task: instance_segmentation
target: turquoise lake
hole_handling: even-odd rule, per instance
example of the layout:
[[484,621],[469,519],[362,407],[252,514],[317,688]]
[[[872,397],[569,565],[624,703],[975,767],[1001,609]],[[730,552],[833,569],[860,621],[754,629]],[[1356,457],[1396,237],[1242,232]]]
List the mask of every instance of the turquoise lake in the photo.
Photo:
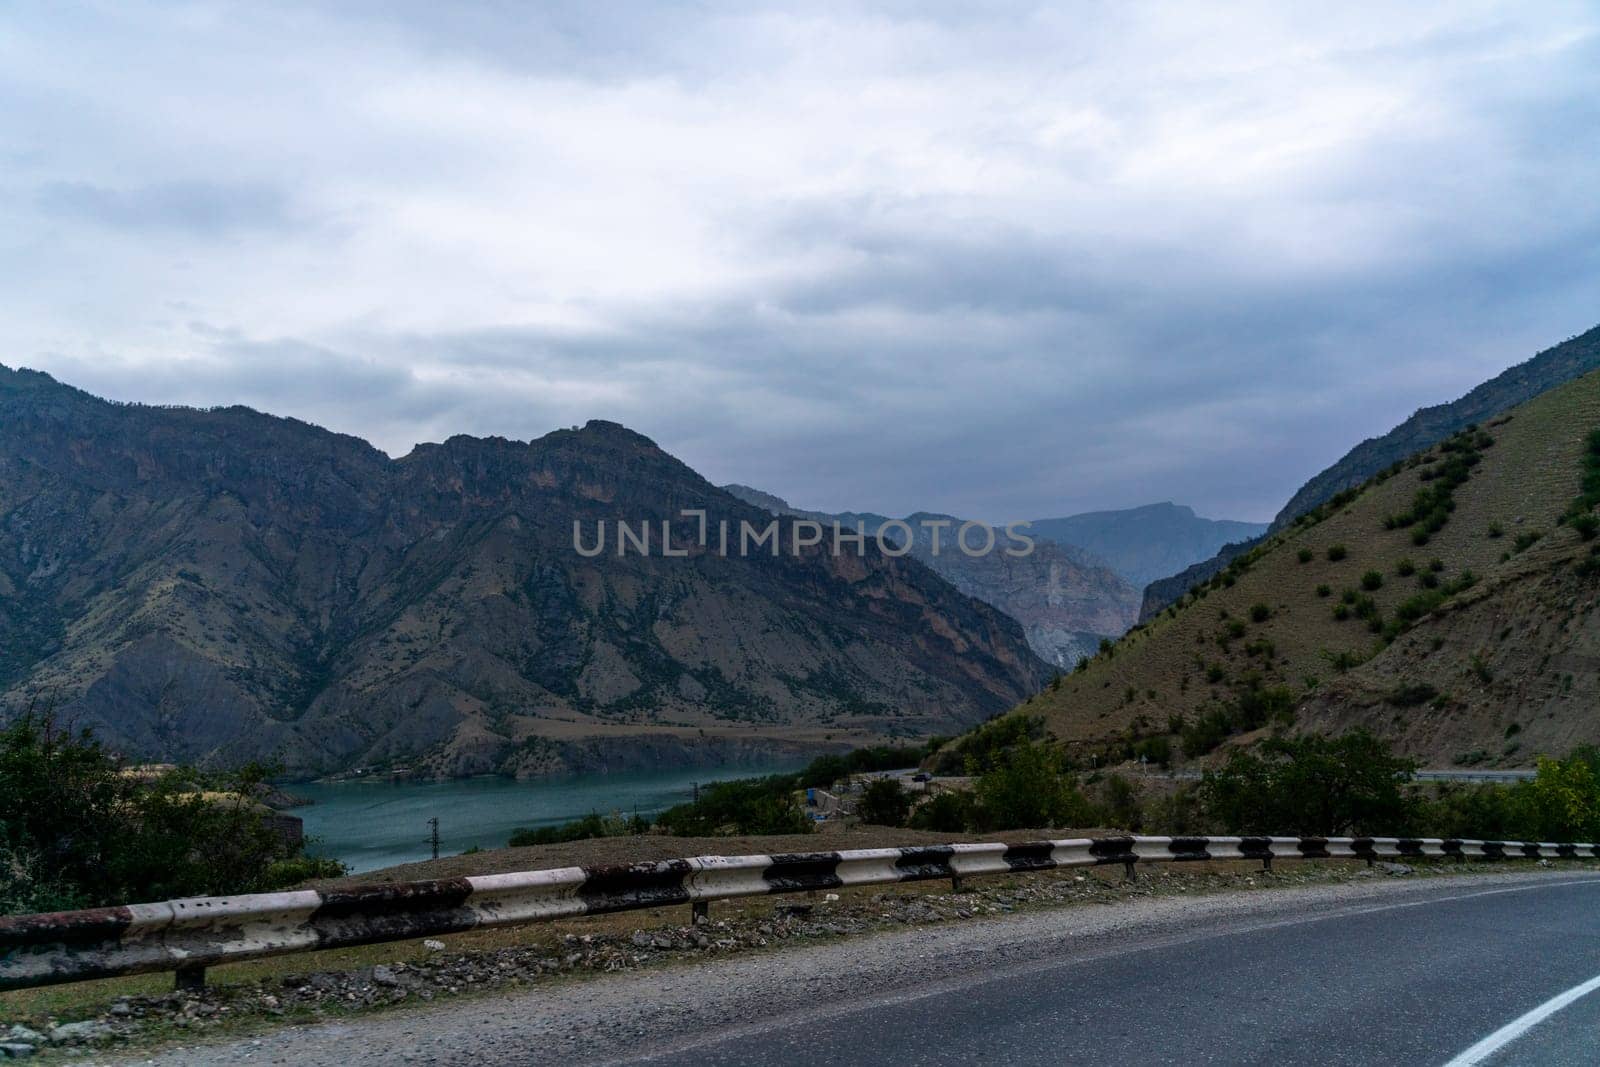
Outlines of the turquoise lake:
[[439,818],[440,855],[459,854],[475,845],[484,848],[504,847],[514,829],[562,824],[592,812],[651,815],[692,798],[693,784],[791,771],[799,765],[737,767],[579,776],[523,782],[495,777],[433,782],[354,781],[287,785],[288,791],[315,802],[290,811],[303,820],[306,835],[317,839],[309,851],[339,859],[356,872],[430,858],[428,819]]

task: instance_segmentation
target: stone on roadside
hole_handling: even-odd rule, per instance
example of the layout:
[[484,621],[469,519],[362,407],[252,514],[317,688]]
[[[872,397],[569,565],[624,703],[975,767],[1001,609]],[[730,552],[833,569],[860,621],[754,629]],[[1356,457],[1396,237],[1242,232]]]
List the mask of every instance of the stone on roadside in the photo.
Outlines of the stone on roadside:
[[96,1020],[86,1020],[78,1022],[57,1025],[50,1028],[48,1035],[50,1043],[54,1045],[65,1045],[85,1043],[91,1043],[111,1035],[114,1031],[110,1025]]

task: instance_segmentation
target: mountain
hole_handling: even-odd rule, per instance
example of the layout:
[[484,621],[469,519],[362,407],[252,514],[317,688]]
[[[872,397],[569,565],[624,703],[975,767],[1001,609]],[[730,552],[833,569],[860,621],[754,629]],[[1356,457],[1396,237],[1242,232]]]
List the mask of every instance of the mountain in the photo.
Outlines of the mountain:
[[1456,401],[1421,409],[1384,436],[1365,440],[1298,490],[1275,518],[1271,528],[1276,531],[1343,490],[1358,485],[1396,461],[1434,445],[1472,423],[1482,423],[1553,388],[1600,368],[1600,325],[1544,351],[1474,388]]
[[[1301,487],[1275,518],[1269,530],[1276,531],[1343,491],[1360,484],[1394,462],[1436,444],[1472,423],[1484,422],[1555,387],[1600,368],[1600,325],[1584,333],[1546,350],[1473,389],[1457,401],[1422,409],[1383,437],[1367,439]],[[1221,572],[1233,558],[1257,546],[1259,537],[1224,546],[1216,555],[1146,584],[1139,617],[1142,623],[1166,608],[1195,585]]]
[[[757,759],[891,736],[960,729],[1018,701],[1046,675],[1014,620],[960,593],[915,560],[807,549],[791,554],[793,522],[779,523],[784,552],[720,553],[714,534],[720,522],[764,528],[772,519],[708,483],[646,438],[609,422],[554,432],[531,442],[455,437],[393,460],[361,440],[240,407],[203,410],[111,404],[34,372],[0,369],[0,714],[46,705],[135,758],[227,763],[275,759],[296,775],[404,765],[427,774],[515,773]],[[648,520],[657,551],[616,549],[620,521],[636,532]],[[614,542],[592,559],[574,547],[575,523],[587,544],[604,521]],[[712,535],[703,545],[683,509],[704,509]],[[675,557],[661,554],[661,523],[673,522]]]
[[1138,589],[1212,556],[1228,543],[1257,537],[1267,529],[1265,524],[1199,518],[1191,508],[1168,502],[1121,510],[1086,513],[1069,517],[1033,520],[1030,527],[1036,536],[1078,547],[1108,562],[1112,568]]
[[1223,545],[1213,556],[1191,565],[1171,576],[1153,581],[1145,585],[1138,621],[1145,624],[1197,585],[1209,580],[1226,568],[1233,559],[1253,549],[1263,542],[1265,534],[1244,540]]
[[[1044,660],[1065,670],[1096,650],[1102,637],[1120,635],[1135,621],[1139,593],[1107,565],[1075,547],[1038,539],[1028,556],[1012,556],[1002,550],[970,556],[952,544],[956,533],[966,520],[947,515],[918,512],[903,519],[912,533],[910,555],[933,569],[963,593],[990,604],[1021,623],[1031,648]],[[874,513],[823,513],[794,508],[782,498],[735,483],[722,487],[732,494],[775,515],[789,515],[849,529],[861,528],[873,534],[894,520]],[[940,551],[934,552],[932,523],[942,523]],[[885,536],[896,544],[903,544],[902,531],[891,526]]]
[[[1600,371],[1591,373],[1404,458],[1322,504],[1242,554],[1208,582],[1017,711],[1042,718],[1048,731],[1072,752],[1106,761],[1169,750],[1191,759],[1287,722],[1297,730],[1367,726],[1431,765],[1527,765],[1538,752],[1564,753],[1579,742],[1600,743],[1600,559],[1590,507],[1600,498],[1600,453],[1587,451],[1600,424]],[[1577,521],[1564,518],[1584,491],[1592,492]]]

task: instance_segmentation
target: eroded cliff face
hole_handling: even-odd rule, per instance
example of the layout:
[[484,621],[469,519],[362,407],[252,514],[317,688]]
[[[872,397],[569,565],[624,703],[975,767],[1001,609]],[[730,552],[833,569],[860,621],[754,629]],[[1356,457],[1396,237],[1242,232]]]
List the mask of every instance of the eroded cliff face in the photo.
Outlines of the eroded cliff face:
[[[401,763],[445,774],[568,768],[597,752],[624,763],[630,742],[646,751],[769,752],[960,728],[1012,705],[1037,688],[1046,670],[1013,620],[959,592],[913,559],[834,557],[820,547],[778,555],[724,556],[696,542],[682,509],[704,509],[710,522],[767,524],[769,517],[719,490],[638,434],[604,422],[526,442],[458,437],[394,461],[359,440],[240,408],[206,411],[112,405],[33,373],[0,371],[0,701],[7,712],[45,704],[134,757],[224,762],[275,759],[297,774]],[[652,554],[616,554],[617,521],[655,530]],[[572,548],[574,521],[592,538],[602,521],[614,534],[605,554],[586,559]],[[677,558],[660,555],[661,522],[675,523]]]

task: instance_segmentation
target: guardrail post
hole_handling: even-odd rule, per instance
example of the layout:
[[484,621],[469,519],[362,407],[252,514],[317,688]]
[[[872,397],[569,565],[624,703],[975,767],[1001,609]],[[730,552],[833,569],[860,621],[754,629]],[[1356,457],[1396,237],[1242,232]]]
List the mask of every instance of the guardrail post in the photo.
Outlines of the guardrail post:
[[1272,860],[1273,858],[1270,853],[1262,857],[1262,866],[1261,868],[1263,872],[1272,872]]
[[1128,882],[1132,882],[1137,880],[1136,867],[1135,861],[1127,859],[1124,863],[1124,880]]
[[703,900],[696,900],[691,903],[692,925],[701,925],[709,923],[709,901]]
[[200,965],[180,966],[175,972],[175,979],[174,986],[175,990],[188,992],[203,990],[205,986],[205,967]]
[[958,873],[951,875],[952,893],[961,893],[965,891],[962,876]]

